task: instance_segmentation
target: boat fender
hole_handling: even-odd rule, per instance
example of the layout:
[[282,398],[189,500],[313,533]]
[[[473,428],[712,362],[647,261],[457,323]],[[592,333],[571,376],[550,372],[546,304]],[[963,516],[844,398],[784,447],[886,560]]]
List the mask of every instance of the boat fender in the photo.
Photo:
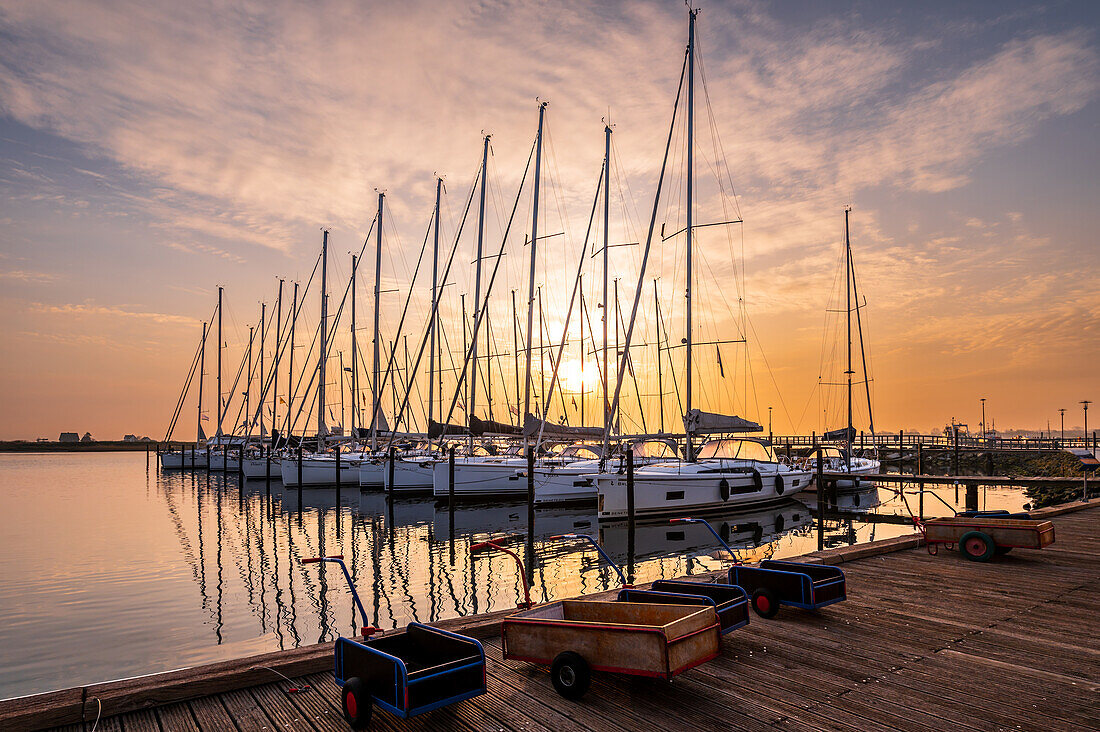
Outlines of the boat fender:
[[723,501],[728,501],[730,496],[730,488],[729,484],[728,479],[722,478],[719,484],[719,495]]
[[854,480],[854,487],[858,489],[861,485],[861,478],[859,477],[855,477]]
[[728,543],[730,539],[731,530],[728,522],[723,522],[719,528],[719,533],[723,541]]
[[778,496],[784,494],[785,486],[784,478],[782,475],[777,473],[775,477],[775,490]]
[[785,519],[783,513],[777,513],[775,520],[775,528],[776,532],[783,532],[785,524]]
[[755,468],[752,469],[754,491],[758,492],[763,490],[763,484],[762,477],[760,471]]

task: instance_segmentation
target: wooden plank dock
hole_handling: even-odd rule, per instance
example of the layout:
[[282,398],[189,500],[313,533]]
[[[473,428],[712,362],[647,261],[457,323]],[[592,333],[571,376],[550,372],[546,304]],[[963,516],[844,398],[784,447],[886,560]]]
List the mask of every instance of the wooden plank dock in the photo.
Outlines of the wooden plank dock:
[[[931,557],[913,536],[824,551],[811,556],[824,563],[841,564],[847,576],[849,600],[814,613],[785,608],[774,621],[756,618],[745,628],[722,638],[722,655],[671,682],[595,673],[591,691],[578,703],[557,696],[544,669],[502,659],[498,633],[500,615],[460,619],[441,624],[485,638],[489,693],[405,722],[379,711],[373,721],[375,729],[540,731],[728,729],[773,730],[1038,730],[1100,729],[1100,514],[1100,501],[1034,512],[1055,522],[1057,543],[1041,551],[1019,550],[985,564],[971,562],[948,550]],[[105,714],[97,729],[130,732],[185,730],[345,730],[337,688],[329,671],[331,644],[317,646],[177,672],[0,702],[0,729],[38,729],[52,725],[67,732],[90,729],[100,699]],[[310,689],[287,694],[291,684],[255,666],[276,666]]]

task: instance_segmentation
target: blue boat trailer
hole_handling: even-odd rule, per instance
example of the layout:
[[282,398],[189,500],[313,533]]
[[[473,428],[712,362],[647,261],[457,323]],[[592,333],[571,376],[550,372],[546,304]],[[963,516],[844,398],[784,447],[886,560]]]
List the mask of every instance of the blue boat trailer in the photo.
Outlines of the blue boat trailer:
[[303,559],[302,564],[324,562],[337,563],[343,571],[363,620],[363,642],[344,637],[336,639],[334,658],[334,679],[340,688],[344,717],[352,729],[365,729],[371,721],[373,704],[404,720],[486,692],[485,654],[482,645],[475,639],[418,623],[410,623],[403,631],[372,637],[379,629],[371,627],[349,572],[340,555]]
[[[736,564],[728,570],[728,584],[738,586],[750,596],[752,609],[761,617],[766,619],[775,617],[782,605],[814,610],[846,599],[846,581],[843,571],[838,567],[790,561],[764,560],[757,565]],[[673,523],[695,523],[705,525],[724,548],[733,556],[733,551],[706,520],[694,518],[671,519]]]

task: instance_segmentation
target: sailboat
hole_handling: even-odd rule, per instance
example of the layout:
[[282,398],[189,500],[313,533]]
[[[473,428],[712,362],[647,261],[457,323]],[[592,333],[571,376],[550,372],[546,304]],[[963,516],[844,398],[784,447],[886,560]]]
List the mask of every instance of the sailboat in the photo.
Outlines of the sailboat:
[[[863,337],[863,332],[854,271],[849,222],[851,207],[845,206],[845,287],[847,350],[846,386],[847,390],[847,427],[826,432],[823,437],[825,441],[836,441],[840,445],[826,445],[822,447],[823,470],[827,472],[844,473],[853,476],[850,480],[841,479],[836,482],[837,489],[848,489],[859,488],[862,482],[859,476],[879,473],[881,466],[881,461],[870,457],[853,455],[853,443],[857,434],[853,422],[853,361],[852,312],[855,311],[858,332],[870,431],[874,434],[873,415],[871,405],[870,389]],[[809,461],[810,467],[816,472],[818,458],[815,454]],[[854,308],[852,304],[853,296],[857,302]]]
[[[736,416],[708,413],[692,407],[692,254],[695,225],[693,221],[694,147],[695,28],[698,9],[689,8],[688,40],[684,62],[687,92],[686,119],[686,225],[682,231],[686,237],[686,322],[684,343],[686,355],[684,428],[686,436],[684,460],[662,462],[642,467],[634,472],[634,510],[638,516],[730,511],[734,508],[756,508],[781,503],[806,487],[811,477],[809,472],[781,461],[766,440],[744,435],[748,432],[762,432],[762,426]],[[604,521],[628,516],[627,479],[620,473],[602,473],[596,477],[599,520]],[[626,346],[629,350],[647,259],[652,242],[657,211],[676,119],[675,109],[657,190],[631,320],[627,330]],[[617,409],[626,363],[626,358],[620,359],[618,380],[612,410]],[[696,454],[692,438],[700,435],[728,435],[705,442]],[[738,219],[713,225],[729,225],[740,223]]]

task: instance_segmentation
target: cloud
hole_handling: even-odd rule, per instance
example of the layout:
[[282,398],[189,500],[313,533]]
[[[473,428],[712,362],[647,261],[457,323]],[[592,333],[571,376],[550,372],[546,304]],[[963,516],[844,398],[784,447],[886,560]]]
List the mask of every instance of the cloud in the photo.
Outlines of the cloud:
[[47,284],[55,281],[59,279],[58,275],[48,273],[19,270],[8,270],[6,271],[0,271],[0,280],[9,280],[32,284]]
[[147,321],[159,324],[175,324],[180,323],[193,324],[196,319],[177,315],[153,312],[132,311],[120,307],[95,305],[90,303],[53,305],[36,302],[29,305],[30,312],[52,315],[105,317],[130,319]]

